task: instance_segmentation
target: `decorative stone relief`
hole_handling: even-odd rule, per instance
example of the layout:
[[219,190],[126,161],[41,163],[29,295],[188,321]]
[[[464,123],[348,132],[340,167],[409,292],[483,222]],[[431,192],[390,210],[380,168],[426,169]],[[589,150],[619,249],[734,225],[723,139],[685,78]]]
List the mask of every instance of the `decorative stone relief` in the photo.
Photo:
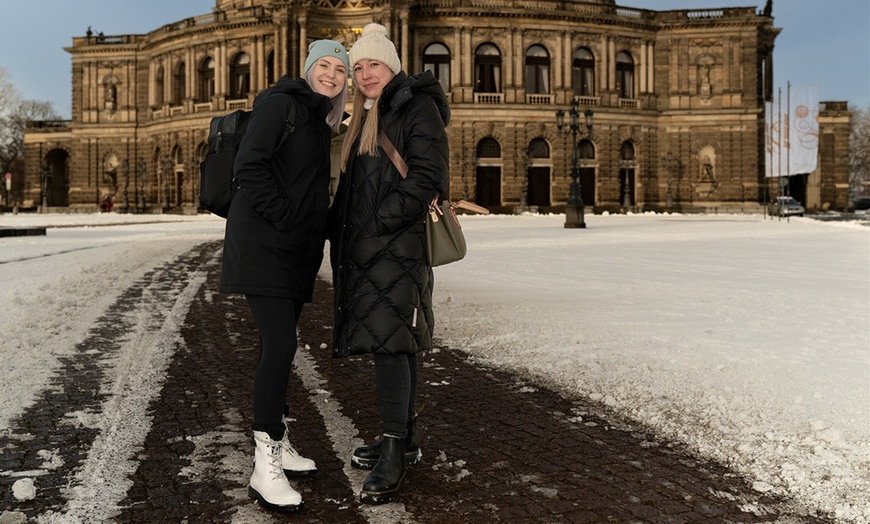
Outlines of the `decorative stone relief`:
[[710,146],[704,146],[698,153],[699,168],[697,176],[693,185],[695,193],[700,200],[709,199],[719,186],[716,177],[716,153],[714,148]]
[[700,55],[696,61],[696,65],[698,72],[698,92],[703,99],[708,99],[712,97],[712,89],[711,70],[715,65],[716,61],[714,57],[708,54]]

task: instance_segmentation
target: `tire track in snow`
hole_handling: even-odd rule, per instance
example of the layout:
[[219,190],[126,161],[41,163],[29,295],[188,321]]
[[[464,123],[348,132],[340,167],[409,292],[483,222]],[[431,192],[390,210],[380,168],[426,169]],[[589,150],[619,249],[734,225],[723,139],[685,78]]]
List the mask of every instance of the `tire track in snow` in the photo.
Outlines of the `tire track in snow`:
[[[151,420],[144,414],[149,402],[160,392],[167,364],[178,346],[180,328],[196,292],[205,280],[205,275],[198,268],[199,249],[195,249],[149,272],[124,293],[95,323],[89,334],[63,362],[63,366],[39,400],[11,424],[8,432],[0,436],[0,452],[20,460],[12,463],[16,470],[2,472],[9,482],[27,475],[37,476],[38,497],[22,510],[40,522],[105,522],[112,519],[131,484],[128,477],[138,464],[136,456],[151,426]],[[3,494],[3,502],[13,502],[9,492]],[[44,460],[41,467],[33,468],[38,458]]]
[[138,462],[135,456],[152,426],[144,415],[151,400],[158,395],[165,378],[165,370],[177,347],[180,327],[183,323],[188,309],[199,288],[205,280],[205,274],[197,270],[191,276],[157,332],[151,330],[154,320],[151,308],[155,305],[146,300],[136,315],[136,329],[123,351],[111,389],[110,398],[103,406],[100,431],[71,489],[66,518],[104,522],[117,512],[117,507],[132,482],[127,478],[136,469]]

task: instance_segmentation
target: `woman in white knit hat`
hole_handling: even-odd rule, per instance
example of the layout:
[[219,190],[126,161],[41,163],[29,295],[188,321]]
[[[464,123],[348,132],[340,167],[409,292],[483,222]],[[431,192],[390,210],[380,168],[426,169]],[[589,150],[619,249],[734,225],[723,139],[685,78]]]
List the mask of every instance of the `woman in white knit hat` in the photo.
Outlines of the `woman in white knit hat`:
[[[407,465],[419,462],[421,455],[416,434],[417,353],[431,349],[434,320],[432,308],[433,272],[426,259],[424,219],[433,198],[447,191],[449,149],[445,128],[451,116],[445,94],[430,71],[413,77],[404,74],[395,47],[380,24],[369,24],[348,52],[355,88],[352,116],[342,149],[340,182],[330,213],[330,253],[334,275],[335,315],[333,357],[373,353],[381,440],[353,451],[352,466],[372,469],[362,488],[360,498],[362,503],[379,504],[396,500]],[[377,141],[381,131],[408,164],[405,177]]]
[[[332,136],[338,132],[344,115],[347,88],[348,60],[344,45],[331,40],[318,40],[310,45],[302,79],[284,76],[257,96],[246,131],[235,158],[234,172],[238,185],[227,216],[220,292],[245,294],[260,336],[260,350],[253,385],[253,433],[255,442],[254,469],[250,479],[249,495],[271,511],[289,512],[303,508],[302,497],[284,477],[309,475],[317,472],[314,461],[300,456],[291,445],[288,436],[287,386],[297,346],[296,326],[303,304],[312,300],[314,281],[322,260],[326,222],[329,207],[330,149]],[[291,114],[295,130],[288,134],[287,123]]]

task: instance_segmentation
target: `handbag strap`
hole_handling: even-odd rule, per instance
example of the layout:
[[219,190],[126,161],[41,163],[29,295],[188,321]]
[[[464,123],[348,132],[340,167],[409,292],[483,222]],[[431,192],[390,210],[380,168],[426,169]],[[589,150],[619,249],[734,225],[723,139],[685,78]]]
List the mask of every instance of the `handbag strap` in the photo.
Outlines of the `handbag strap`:
[[464,209],[468,211],[485,215],[491,212],[486,208],[470,202],[463,200],[459,200],[459,201],[452,203],[450,207]]
[[387,154],[403,178],[407,178],[408,167],[405,162],[383,130],[380,130],[378,136],[378,143]]
[[[383,130],[380,130],[378,136],[378,143],[387,154],[403,178],[407,178],[408,167],[405,162]],[[455,211],[456,207],[473,212],[483,214],[489,214],[489,210],[481,206],[462,200],[450,204],[451,209]],[[433,217],[433,221],[437,222],[437,214],[444,214],[437,204],[438,200],[437,194],[430,204],[430,212]]]

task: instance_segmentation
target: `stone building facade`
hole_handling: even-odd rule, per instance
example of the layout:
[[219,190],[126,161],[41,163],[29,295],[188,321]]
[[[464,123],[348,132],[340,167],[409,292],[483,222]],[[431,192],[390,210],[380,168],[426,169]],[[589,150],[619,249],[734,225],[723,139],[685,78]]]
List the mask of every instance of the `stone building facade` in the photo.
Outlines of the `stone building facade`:
[[[471,200],[500,213],[521,210],[558,211],[565,207],[574,166],[587,211],[653,210],[758,212],[777,190],[776,180],[764,178],[764,101],[773,95],[773,48],[777,34],[769,0],[766,7],[660,11],[621,7],[607,0],[217,0],[212,13],[170,23],[145,35],[76,36],[67,50],[72,56],[72,121],[32,123],[26,134],[26,178],[16,190],[22,207],[92,211],[108,196],[119,210],[134,212],[198,212],[198,166],[205,150],[209,118],[237,109],[250,109],[255,95],[285,73],[299,76],[309,41],[330,37],[351,46],[365,24],[374,20],[389,28],[406,72],[433,71],[447,91],[454,117],[448,129],[451,149],[450,198]],[[827,102],[820,111],[820,163],[816,172],[790,178],[790,191],[811,209],[844,209],[848,202],[848,139],[851,119],[845,102]],[[575,136],[556,126],[556,111],[569,109],[573,101],[578,117]]]

